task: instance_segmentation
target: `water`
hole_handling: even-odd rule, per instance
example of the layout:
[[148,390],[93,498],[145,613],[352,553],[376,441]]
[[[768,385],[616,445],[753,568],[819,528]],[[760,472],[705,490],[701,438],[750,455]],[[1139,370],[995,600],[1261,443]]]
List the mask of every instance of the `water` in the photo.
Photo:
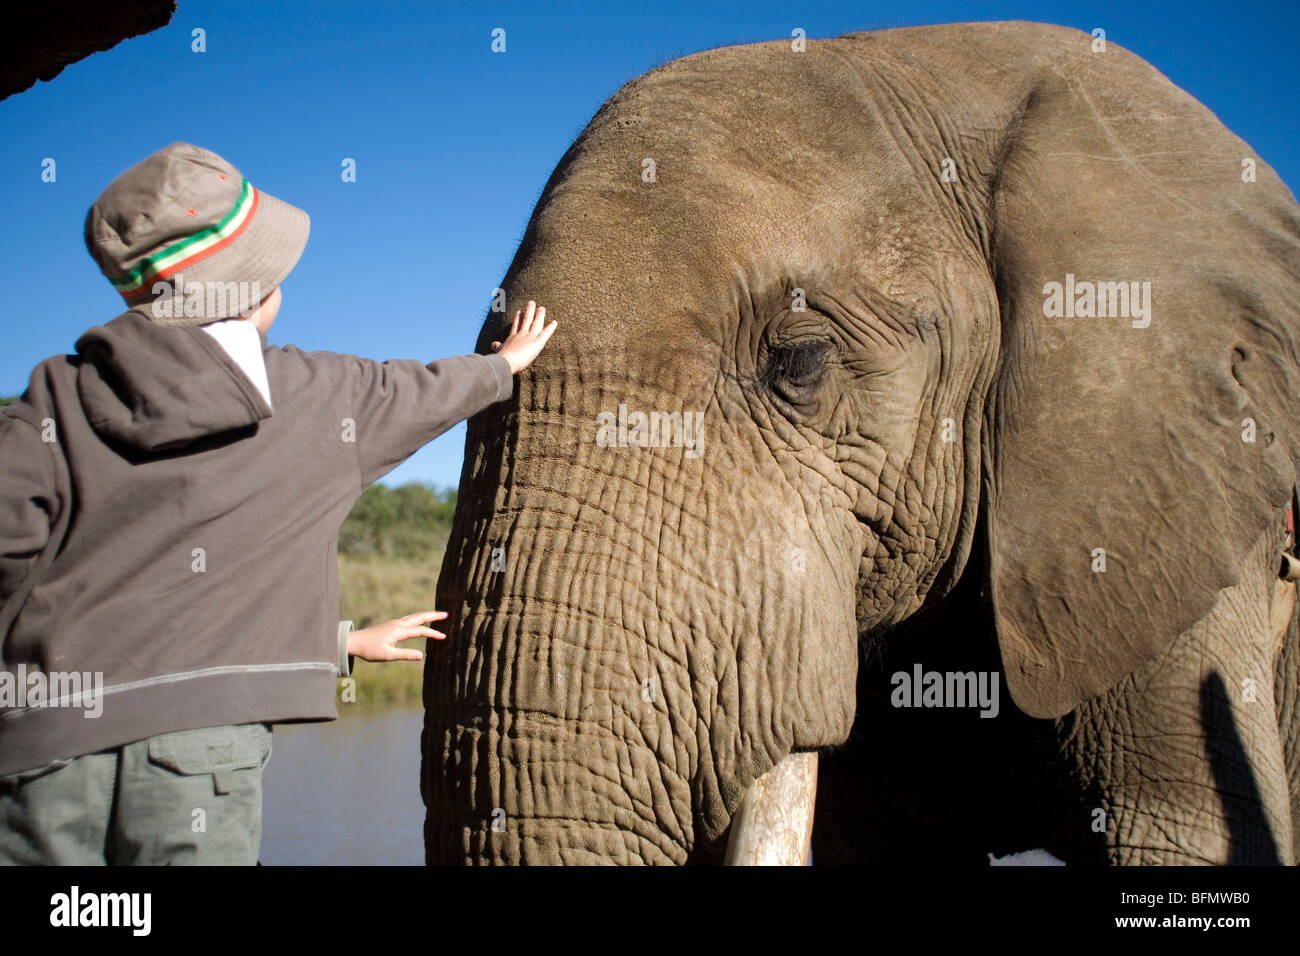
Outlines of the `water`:
[[264,776],[263,834],[259,859],[266,865],[423,865],[423,804],[419,792],[420,736],[424,710],[417,708],[350,709],[342,719],[327,723],[275,725],[272,756]]

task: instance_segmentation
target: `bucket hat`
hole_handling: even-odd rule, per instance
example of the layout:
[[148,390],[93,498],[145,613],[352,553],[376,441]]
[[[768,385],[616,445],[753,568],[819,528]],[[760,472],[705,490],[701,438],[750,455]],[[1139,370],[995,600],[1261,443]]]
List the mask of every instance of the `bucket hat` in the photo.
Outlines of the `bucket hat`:
[[213,152],[180,141],[161,150],[119,175],[93,204],[85,220],[85,242],[90,253],[127,306],[159,324],[170,326],[199,325],[251,313],[287,276],[300,258],[308,237],[310,222],[307,213],[254,187],[234,166]]

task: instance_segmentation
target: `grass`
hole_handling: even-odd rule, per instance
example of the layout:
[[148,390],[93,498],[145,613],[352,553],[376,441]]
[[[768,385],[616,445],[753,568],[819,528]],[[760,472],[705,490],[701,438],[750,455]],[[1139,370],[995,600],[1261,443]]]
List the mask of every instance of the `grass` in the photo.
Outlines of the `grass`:
[[[434,592],[455,506],[455,490],[438,491],[423,485],[411,484],[394,488],[378,485],[368,488],[343,524],[339,539],[340,610],[343,619],[351,619],[357,629],[418,611],[434,609]],[[415,662],[372,663],[358,660],[354,662],[357,704],[411,705],[421,703],[423,664]],[[418,640],[402,645],[426,650],[425,645],[437,643]],[[340,705],[341,714],[351,705]]]

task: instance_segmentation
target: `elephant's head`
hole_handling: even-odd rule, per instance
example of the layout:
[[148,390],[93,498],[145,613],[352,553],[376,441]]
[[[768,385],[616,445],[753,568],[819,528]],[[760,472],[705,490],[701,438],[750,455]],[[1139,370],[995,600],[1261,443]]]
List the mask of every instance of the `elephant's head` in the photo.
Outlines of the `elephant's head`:
[[428,655],[423,769],[429,860],[683,862],[715,858],[746,786],[791,751],[841,744],[853,723],[859,647],[954,588],[974,547],[984,548],[1000,646],[1013,701],[1032,717],[1057,717],[1116,683],[1207,612],[1287,498],[1295,449],[1298,210],[1276,175],[1208,112],[1136,57],[1071,30],[1023,23],[912,28],[809,42],[803,53],[785,41],[714,50],[672,62],[630,83],[604,105],[554,170],[504,282],[507,312],[490,314],[478,341],[484,352],[528,298],[546,305],[561,327],[513,396],[470,422],[459,504],[438,592],[454,638]]

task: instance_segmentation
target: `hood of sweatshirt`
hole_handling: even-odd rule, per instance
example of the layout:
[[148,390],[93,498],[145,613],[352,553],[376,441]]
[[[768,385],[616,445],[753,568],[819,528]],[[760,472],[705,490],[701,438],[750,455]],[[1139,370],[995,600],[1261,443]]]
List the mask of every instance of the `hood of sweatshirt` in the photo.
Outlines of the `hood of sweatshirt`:
[[197,326],[167,327],[157,325],[135,312],[128,312],[102,326],[91,328],[77,342],[77,390],[89,423],[100,435],[150,452],[179,448],[205,438],[252,425],[272,415],[272,410],[259,391],[218,342]]

